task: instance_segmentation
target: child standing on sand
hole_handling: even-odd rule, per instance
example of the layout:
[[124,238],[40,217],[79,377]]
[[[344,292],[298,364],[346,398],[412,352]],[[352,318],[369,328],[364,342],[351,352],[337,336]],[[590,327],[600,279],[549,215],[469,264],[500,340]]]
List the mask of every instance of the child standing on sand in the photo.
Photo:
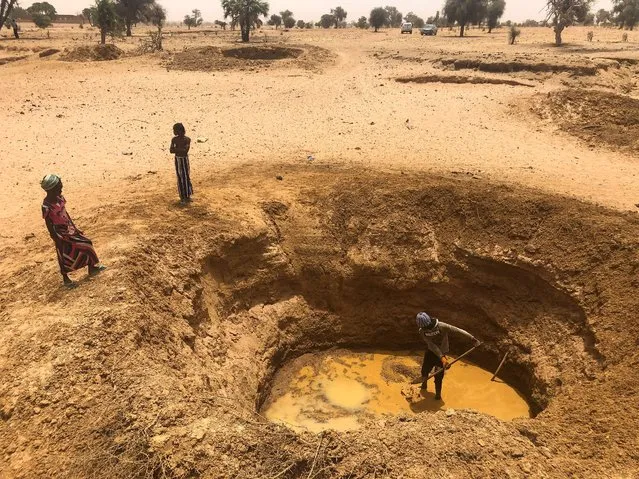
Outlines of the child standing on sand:
[[191,201],[191,196],[193,192],[190,176],[190,168],[188,155],[191,139],[185,135],[185,128],[182,123],[176,123],[173,127],[174,138],[171,140],[170,153],[175,153],[175,164],[180,202],[184,204]]

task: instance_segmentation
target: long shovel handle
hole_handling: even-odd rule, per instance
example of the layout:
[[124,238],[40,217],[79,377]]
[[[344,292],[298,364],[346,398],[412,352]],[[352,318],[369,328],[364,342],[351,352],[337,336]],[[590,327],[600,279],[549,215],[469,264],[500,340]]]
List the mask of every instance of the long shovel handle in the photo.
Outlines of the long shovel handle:
[[508,350],[503,357],[497,368],[490,381],[494,381],[497,375],[501,369],[505,362],[508,356],[509,352]]
[[[446,369],[450,368],[453,364],[460,360],[469,354],[481,345],[481,343],[473,347],[449,363],[447,368]],[[444,368],[439,368],[427,376],[426,380],[430,379],[438,374],[444,370]]]

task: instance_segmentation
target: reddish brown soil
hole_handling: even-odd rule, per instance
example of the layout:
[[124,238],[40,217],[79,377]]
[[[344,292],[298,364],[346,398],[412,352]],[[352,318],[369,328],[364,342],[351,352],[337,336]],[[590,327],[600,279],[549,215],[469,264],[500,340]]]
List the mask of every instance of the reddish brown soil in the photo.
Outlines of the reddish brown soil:
[[309,70],[316,70],[323,64],[331,62],[334,57],[332,53],[325,49],[309,45],[267,45],[253,44],[244,47],[222,48],[210,46],[191,48],[175,53],[168,64],[169,69],[192,71],[251,70],[269,68],[301,68]]
[[[0,477],[48,478],[53,477],[364,478],[483,477],[632,477],[639,474],[637,397],[639,385],[638,323],[639,221],[636,214],[614,212],[574,200],[477,180],[311,166],[248,167],[201,179],[194,204],[183,208],[165,196],[168,186],[151,175],[122,186],[123,201],[105,204],[77,222],[92,238],[110,269],[97,278],[81,280],[77,290],[61,290],[51,244],[43,234],[2,250],[0,316],[4,332],[0,350]],[[476,334],[487,346],[472,360],[492,368],[505,349],[511,352],[505,375],[527,394],[540,412],[535,418],[504,422],[468,410],[371,421],[364,430],[344,434],[300,435],[265,421],[255,412],[268,393],[271,376],[284,361],[309,351],[336,347],[362,346],[389,349],[415,345],[414,312],[424,308]]]
[[66,61],[75,61],[80,62],[117,60],[124,52],[119,48],[112,44],[108,44],[104,45],[82,46],[65,51],[62,55],[60,59]]
[[542,118],[550,120],[563,130],[593,144],[602,144],[616,149],[627,150],[634,153],[639,152],[639,99],[624,95],[603,91],[580,89],[566,89],[552,92],[539,97],[536,103],[536,110]]
[[534,87],[534,85],[513,80],[498,78],[492,78],[471,76],[453,75],[445,75],[434,74],[430,75],[425,75],[410,77],[400,77],[396,79],[397,82],[404,83],[439,83],[462,84],[490,84],[497,85],[502,84],[512,86],[517,86]]

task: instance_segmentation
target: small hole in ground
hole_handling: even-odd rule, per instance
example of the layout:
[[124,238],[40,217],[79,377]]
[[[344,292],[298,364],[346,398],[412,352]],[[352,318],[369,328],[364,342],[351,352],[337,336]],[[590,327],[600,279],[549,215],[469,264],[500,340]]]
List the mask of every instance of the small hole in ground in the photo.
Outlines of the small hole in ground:
[[433,378],[429,380],[425,391],[419,385],[410,385],[411,381],[420,376],[421,356],[420,351],[383,352],[360,352],[345,350],[303,355],[285,365],[275,376],[270,396],[263,409],[264,416],[275,422],[280,422],[295,429],[317,432],[329,429],[342,431],[360,428],[362,418],[392,415],[408,415],[454,409],[471,409],[505,420],[531,416],[530,406],[519,392],[501,380],[491,381],[492,373],[470,362],[462,360],[454,364],[445,374],[441,400],[435,399]]

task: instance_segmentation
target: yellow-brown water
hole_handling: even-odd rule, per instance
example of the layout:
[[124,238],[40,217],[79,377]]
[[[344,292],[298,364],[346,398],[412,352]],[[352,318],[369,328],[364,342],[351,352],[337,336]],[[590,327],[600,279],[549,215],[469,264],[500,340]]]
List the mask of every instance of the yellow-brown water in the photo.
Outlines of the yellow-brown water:
[[[408,386],[411,380],[420,374],[421,356],[408,353],[357,353],[349,351],[336,351],[317,355],[305,355],[287,365],[275,379],[271,396],[263,411],[267,418],[276,422],[282,422],[294,428],[305,429],[315,432],[328,429],[342,431],[360,428],[360,418],[374,416],[423,413],[449,409],[471,409],[506,420],[530,416],[529,406],[521,395],[513,388],[501,381],[490,381],[491,373],[463,360],[456,363],[447,371],[444,380],[441,402],[434,400],[434,379],[428,380],[428,391],[420,391],[418,386]],[[411,402],[401,394],[412,393]]]

